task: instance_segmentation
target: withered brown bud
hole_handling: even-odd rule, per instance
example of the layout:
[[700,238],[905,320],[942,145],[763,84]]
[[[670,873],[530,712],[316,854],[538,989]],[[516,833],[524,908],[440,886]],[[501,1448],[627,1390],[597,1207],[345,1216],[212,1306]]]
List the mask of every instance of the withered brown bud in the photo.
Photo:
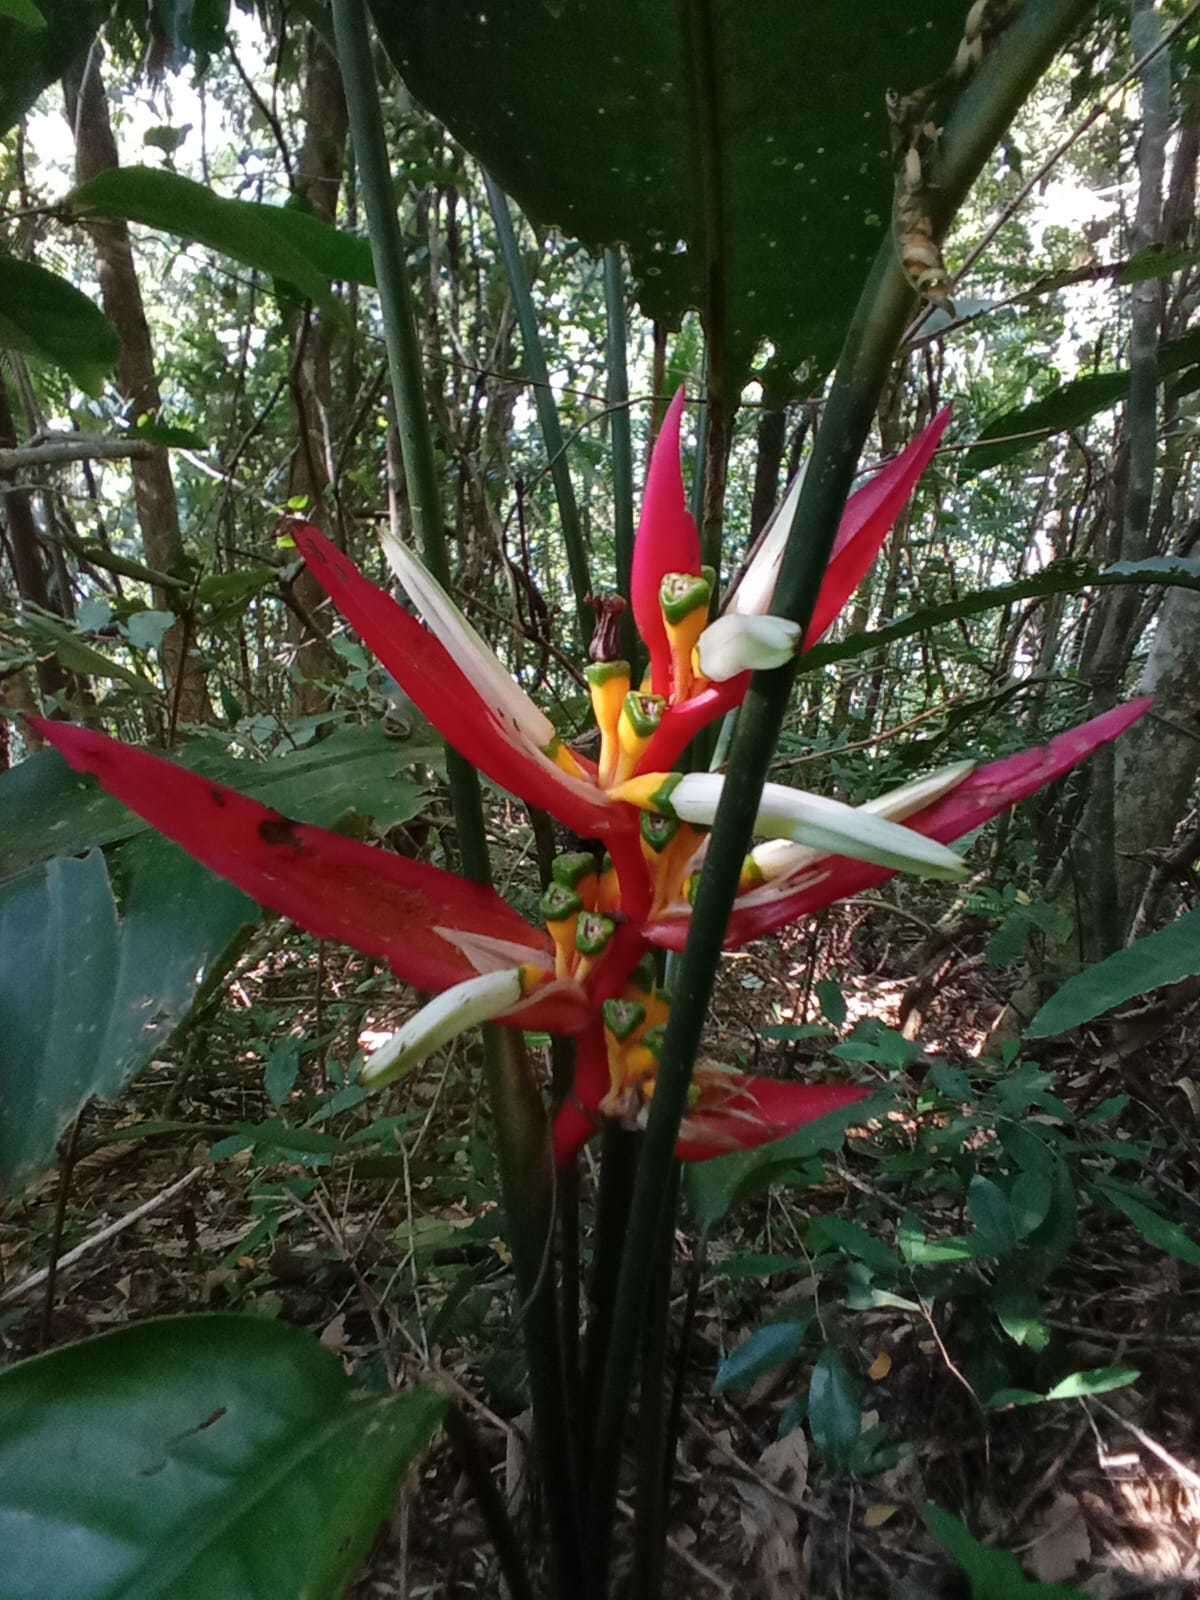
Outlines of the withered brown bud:
[[606,662],[619,659],[621,655],[619,639],[620,618],[626,609],[627,603],[619,594],[594,594],[587,595],[586,604],[596,612],[596,624],[589,650],[589,657],[592,662]]

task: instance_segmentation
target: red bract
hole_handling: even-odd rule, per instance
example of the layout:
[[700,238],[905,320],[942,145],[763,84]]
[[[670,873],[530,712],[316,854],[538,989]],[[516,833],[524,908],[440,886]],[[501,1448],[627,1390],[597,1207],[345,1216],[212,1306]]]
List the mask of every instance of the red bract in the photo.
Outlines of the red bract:
[[665,575],[674,572],[699,575],[701,568],[701,541],[684,493],[680,455],[680,431],[686,396],[682,386],[675,394],[661,423],[647,475],[641,516],[634,548],[631,578],[632,605],[638,630],[650,655],[653,693],[665,696],[670,692],[670,652],[660,606],[660,586]]
[[[870,569],[936,450],[951,417],[946,408],[892,461],[882,468],[848,500],[805,639],[805,648],[812,648],[827,632]],[[686,700],[667,707],[661,726],[639,759],[639,772],[669,770],[698,733],[741,703],[750,683],[748,671],[724,682],[704,685]],[[749,616],[769,609],[800,486],[797,480],[765,529],[756,553],[728,604],[727,610]],[[665,423],[655,449],[655,457],[668,448],[677,451],[677,437],[668,437]],[[681,514],[686,515],[681,480],[678,490]]]

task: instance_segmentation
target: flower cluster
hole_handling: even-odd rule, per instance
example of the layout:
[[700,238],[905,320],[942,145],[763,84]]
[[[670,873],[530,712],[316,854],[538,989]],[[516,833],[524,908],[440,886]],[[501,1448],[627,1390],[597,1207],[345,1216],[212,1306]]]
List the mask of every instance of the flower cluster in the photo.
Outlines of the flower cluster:
[[[676,761],[699,730],[741,703],[752,670],[778,665],[819,640],[867,572],[936,448],[948,418],[943,414],[848,502],[807,634],[768,611],[799,485],[793,484],[720,618],[710,618],[713,585],[685,499],[680,464],[681,391],[670,407],[653,452],[634,555],[631,604],[649,665],[643,678],[615,650],[615,629],[600,625],[586,675],[600,743],[594,761],[564,740],[412,552],[385,535],[386,556],[421,620],[366,578],[317,528],[301,523],[292,532],[312,574],[425,716],[469,762],[515,796],[556,818],[583,846],[558,856],[541,905],[544,927],[533,927],[489,888],[278,814],[234,791],[88,729],[37,719],[39,730],[69,761],[216,872],[307,929],[386,960],[398,976],[435,996],[365,1064],[364,1082],[393,1080],[466,1028],[487,1020],[578,1037],[576,1081],[555,1119],[555,1153],[569,1160],[607,1117],[636,1128],[653,1096],[671,1002],[657,978],[654,949],[682,949],[690,926],[691,896],[725,779],[718,773],[675,773]],[[1141,700],[1107,713],[1040,748],[980,767],[959,762],[858,807],[768,783],[725,940],[730,949],[879,883],[898,870],[954,879],[965,869],[948,844],[1066,772],[1141,716],[1149,703]],[[791,1083],[747,1075],[700,1062],[677,1153],[691,1161],[766,1142],[864,1096],[855,1085]]]

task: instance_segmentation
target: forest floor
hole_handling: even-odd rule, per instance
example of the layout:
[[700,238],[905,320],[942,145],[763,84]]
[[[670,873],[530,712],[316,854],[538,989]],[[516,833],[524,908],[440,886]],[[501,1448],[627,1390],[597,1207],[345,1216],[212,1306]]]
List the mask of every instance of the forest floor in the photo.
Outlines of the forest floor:
[[[1057,1372],[1133,1365],[1137,1382],[1091,1398],[987,1410],[968,1375],[981,1324],[979,1293],[850,1307],[841,1279],[806,1269],[806,1228],[814,1215],[845,1211],[888,1241],[901,1211],[868,1152],[875,1130],[864,1129],[812,1187],[780,1186],[735,1210],[708,1248],[691,1335],[665,1594],[684,1596],[947,1598],[967,1591],[918,1514],[928,1500],[956,1513],[986,1545],[1015,1552],[1032,1578],[1072,1584],[1095,1600],[1143,1594],[1200,1597],[1200,1427],[1195,1394],[1200,1277],[1126,1226],[1083,1205],[1074,1244],[1042,1286],[1040,1309]],[[83,1116],[61,1222],[60,1263],[51,1298],[34,1274],[48,1260],[64,1184],[52,1173],[0,1212],[0,1345],[5,1361],[154,1315],[212,1309],[250,1310],[310,1328],[366,1386],[431,1377],[463,1400],[519,1519],[530,1523],[523,1398],[486,1136],[465,1060],[397,1088],[384,1110],[404,1119],[405,1135],[358,1162],[248,1142],[244,1130],[273,1118],[346,1133],[380,1111],[339,1088],[337,1064],[399,1018],[390,983],[362,961],[277,928],[247,954],[192,1042],[139,1078],[119,1107],[92,1108]],[[759,1068],[817,1071],[817,1043],[765,1043],[756,1031],[769,995],[775,1019],[811,1020],[813,981],[837,969],[849,1013],[899,1024],[906,994],[922,1002],[918,1050],[901,1075],[918,1082],[930,1057],[971,1069],[1012,982],[982,961],[983,935],[969,922],[926,962],[922,989],[909,992],[922,921],[848,906],[782,942],[753,947],[729,964],[716,1008],[718,1044],[753,1055]],[[1194,1212],[1199,1094],[1190,1080],[1189,1015],[1168,1007],[1054,1046],[1040,1059],[1070,1117],[1114,1094],[1130,1096],[1118,1137],[1146,1141],[1154,1186]],[[475,1507],[449,1451],[436,1448],[405,1491],[354,1594],[359,1600],[499,1594],[499,1583]],[[865,1427],[878,1423],[896,1447],[869,1471],[835,1470],[798,1426],[779,1439],[779,1418],[805,1388],[817,1346],[743,1387],[714,1394],[717,1364],[755,1329],[788,1313],[812,1316],[860,1376]],[[926,1231],[962,1232],[962,1203],[931,1167],[919,1205]],[[683,1218],[673,1292],[681,1299],[697,1237]],[[754,1275],[745,1260],[773,1252],[800,1264]],[[103,1230],[134,1214],[139,1218],[105,1240]],[[977,1292],[988,1270],[968,1271]],[[319,1042],[300,1058],[297,1040]]]

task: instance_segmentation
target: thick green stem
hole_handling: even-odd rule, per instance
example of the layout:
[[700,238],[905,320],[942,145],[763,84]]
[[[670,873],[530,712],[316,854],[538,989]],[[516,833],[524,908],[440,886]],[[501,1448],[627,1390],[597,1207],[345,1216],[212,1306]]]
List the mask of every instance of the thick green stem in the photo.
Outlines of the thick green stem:
[[[496,1127],[497,1155],[526,1341],[536,1440],[552,1534],[559,1590],[566,1597],[580,1594],[583,1582],[580,1523],[568,1413],[564,1400],[553,1264],[554,1179],[545,1109],[518,1035],[492,1028],[484,1030],[485,1073]],[[449,573],[437,474],[425,403],[423,374],[401,237],[397,218],[363,0],[333,0],[333,18],[381,303],[397,421],[413,519],[428,567],[446,585]],[[466,875],[487,882],[490,873],[477,772],[448,747],[447,766]]]
[[585,646],[590,641],[594,617],[586,602],[591,589],[586,549],[555,398],[549,383],[549,375],[525,263],[518,244],[507,197],[486,171],[484,182],[522,336],[524,364],[530,378],[558,508],[581,640]]
[[[588,1288],[589,1312],[585,1356],[584,1400],[582,1416],[585,1444],[590,1446],[606,1361],[621,1255],[626,1239],[629,1212],[640,1142],[638,1136],[611,1122],[605,1126],[601,1138],[600,1176],[596,1203],[593,1268]],[[590,1463],[591,1451],[586,1447],[584,1460]]]
[[669,1179],[671,1188],[664,1204],[651,1299],[644,1335],[638,1405],[637,1477],[633,1569],[629,1600],[660,1600],[669,1517],[670,1467],[674,1457],[674,1434],[669,1431],[667,1393],[672,1268],[679,1189],[679,1168],[676,1162]]
[[[628,1402],[632,1360],[650,1288],[667,1179],[727,925],[772,753],[791,691],[793,670],[756,674],[740,715],[727,777],[693,914],[635,1186],[600,1405],[590,1491],[589,1557],[601,1585],[607,1581],[624,1418]],[[773,610],[804,625],[810,617],[864,441],[914,300],[888,236],[881,248],[853,317],[815,443],[774,599]],[[1089,8],[1089,0],[1046,0],[1022,9],[959,99],[945,129],[932,195],[936,225],[943,231],[996,142],[1049,62]]]
[[488,1028],[484,1037],[485,1074],[496,1127],[496,1150],[527,1356],[537,1455],[554,1550],[557,1590],[567,1600],[575,1600],[583,1592],[584,1576],[574,1419],[565,1397],[553,1255],[555,1180],[543,1100],[531,1073],[521,1036],[513,1030]]
[[[628,602],[631,597],[631,576],[634,540],[633,471],[627,364],[627,338],[624,277],[620,247],[613,246],[604,251],[604,277],[606,308],[606,404],[609,410],[612,468],[613,523],[617,590]],[[631,608],[621,618],[621,649],[624,659],[636,661],[637,638]]]
[[[369,29],[363,0],[333,0],[332,9],[338,59],[346,90],[352,143],[365,208],[383,322],[397,426],[412,519],[428,567],[445,587],[449,587],[449,564],[440,504],[439,485],[425,398],[424,377],[373,63]],[[477,772],[447,744],[447,772],[465,874],[480,882],[490,882],[490,869]]]
[[448,1408],[444,1424],[447,1436],[474,1495],[496,1552],[510,1600],[534,1600],[534,1590],[517,1535],[475,1435],[462,1411],[454,1404]]

